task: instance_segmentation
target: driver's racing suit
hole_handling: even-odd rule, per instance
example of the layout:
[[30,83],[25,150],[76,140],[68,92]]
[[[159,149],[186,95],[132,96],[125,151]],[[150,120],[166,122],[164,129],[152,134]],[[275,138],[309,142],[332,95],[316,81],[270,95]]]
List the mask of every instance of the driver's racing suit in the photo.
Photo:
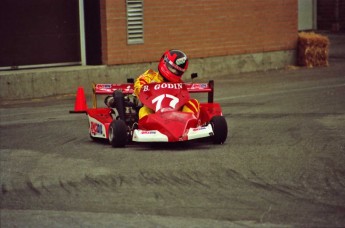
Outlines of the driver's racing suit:
[[[138,98],[139,96],[140,90],[143,85],[151,83],[160,83],[164,82],[164,78],[158,73],[160,72],[156,72],[151,69],[149,69],[137,78],[134,85],[134,93]],[[183,113],[184,112],[188,112],[192,113],[198,118],[200,110],[200,106],[199,102],[195,99],[190,99],[182,108]],[[140,119],[149,114],[153,113],[155,112],[151,109],[145,106],[143,106],[139,111],[139,119]]]

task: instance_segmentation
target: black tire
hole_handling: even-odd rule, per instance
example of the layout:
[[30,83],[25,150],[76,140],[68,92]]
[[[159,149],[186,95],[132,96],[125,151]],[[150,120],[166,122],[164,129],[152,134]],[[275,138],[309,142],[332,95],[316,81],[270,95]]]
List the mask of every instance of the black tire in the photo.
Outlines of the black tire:
[[210,123],[213,129],[214,135],[213,137],[212,135],[212,142],[215,144],[222,144],[226,141],[228,133],[228,130],[227,123],[224,117],[222,116],[214,116],[210,121]]
[[112,146],[113,147],[117,148],[121,147],[125,147],[126,144],[128,139],[127,132],[127,127],[124,121],[120,119],[116,119],[118,120],[113,120],[109,127],[109,142]]
[[114,100],[114,109],[115,107],[117,111],[120,119],[125,121],[125,111],[124,100],[124,96],[121,90],[115,90],[113,94]]

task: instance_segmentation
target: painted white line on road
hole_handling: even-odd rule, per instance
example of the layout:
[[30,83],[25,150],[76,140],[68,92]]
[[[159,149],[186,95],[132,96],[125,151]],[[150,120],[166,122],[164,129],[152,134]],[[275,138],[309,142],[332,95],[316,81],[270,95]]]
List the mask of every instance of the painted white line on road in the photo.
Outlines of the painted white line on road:
[[248,94],[244,95],[233,96],[227,97],[217,98],[217,101],[226,100],[236,99],[241,98],[255,97],[260,96],[266,96],[279,95],[289,93],[301,92],[308,91],[323,89],[329,89],[333,88],[344,87],[345,85],[345,84],[340,84],[336,85],[320,86],[307,88],[293,89],[280,91],[267,93]]

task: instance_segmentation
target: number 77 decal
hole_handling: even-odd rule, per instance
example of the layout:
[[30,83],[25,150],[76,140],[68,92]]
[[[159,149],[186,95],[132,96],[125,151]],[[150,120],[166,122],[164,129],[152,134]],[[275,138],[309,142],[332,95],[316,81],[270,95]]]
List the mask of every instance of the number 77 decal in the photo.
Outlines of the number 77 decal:
[[163,94],[159,96],[158,96],[154,99],[152,101],[153,105],[155,102],[156,104],[157,102],[156,107],[155,113],[156,112],[161,109],[163,100],[166,98],[170,98],[171,100],[169,104],[169,108],[170,107],[174,109],[175,108],[177,103],[179,102],[179,98],[176,97],[172,95],[168,94]]

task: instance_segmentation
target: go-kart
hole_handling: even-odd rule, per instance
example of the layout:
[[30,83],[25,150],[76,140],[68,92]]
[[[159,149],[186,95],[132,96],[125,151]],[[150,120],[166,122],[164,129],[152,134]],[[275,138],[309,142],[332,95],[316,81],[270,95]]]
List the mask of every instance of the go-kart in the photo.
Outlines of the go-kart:
[[[133,95],[134,84],[132,79],[125,84],[94,84],[93,89],[93,107],[85,111],[88,117],[90,137],[94,140],[104,139],[109,141],[113,147],[122,147],[131,142],[179,142],[204,138],[208,138],[215,144],[223,144],[226,140],[228,132],[227,123],[223,115],[219,104],[213,102],[214,92],[214,82],[210,81],[207,83],[170,83],[168,82],[149,84],[143,86],[140,91],[139,98]],[[200,113],[198,117],[193,114],[181,111],[182,106],[189,100],[191,93],[208,93],[208,102],[200,103]],[[97,108],[97,95],[110,95],[114,97],[116,104],[114,108],[104,107],[106,108]],[[139,120],[138,115],[139,110],[143,105],[153,110],[155,112],[140,119]]]

